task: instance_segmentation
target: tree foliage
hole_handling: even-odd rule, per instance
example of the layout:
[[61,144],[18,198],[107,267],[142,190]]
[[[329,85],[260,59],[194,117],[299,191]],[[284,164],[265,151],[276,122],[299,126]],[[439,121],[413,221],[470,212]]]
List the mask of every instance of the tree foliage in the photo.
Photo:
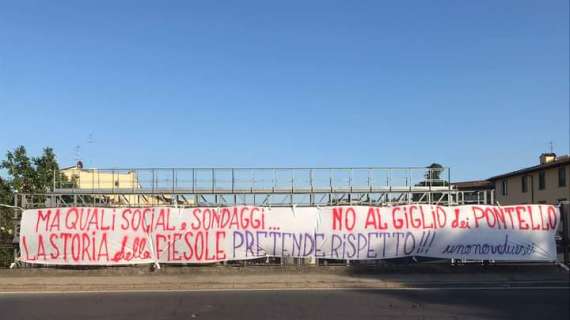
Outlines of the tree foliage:
[[11,204],[13,201],[13,196],[9,185],[7,181],[0,177],[0,203],[5,204]]
[[10,178],[8,181],[12,192],[29,193],[43,193],[49,191],[53,185],[54,177],[59,170],[55,154],[51,148],[44,148],[41,156],[30,158],[27,154],[25,147],[19,146],[13,151],[7,152],[6,159],[1,162],[0,167],[6,170]]
[[[7,208],[0,207],[0,242],[8,240],[12,237],[13,233],[13,227],[11,221],[12,214],[11,209]],[[13,204],[13,195],[10,187],[8,182],[0,176],[0,204]]]
[[[7,152],[5,159],[0,162],[0,169],[4,169],[7,174],[6,178],[0,177],[0,204],[13,205],[15,192],[24,193],[44,193],[50,190],[53,185],[54,177],[58,177],[59,168],[54,151],[50,148],[44,148],[40,157],[29,157],[24,146],[20,146],[12,151]],[[13,213],[12,209],[4,208],[0,208],[0,240],[5,240],[13,236],[13,228],[12,219]]]

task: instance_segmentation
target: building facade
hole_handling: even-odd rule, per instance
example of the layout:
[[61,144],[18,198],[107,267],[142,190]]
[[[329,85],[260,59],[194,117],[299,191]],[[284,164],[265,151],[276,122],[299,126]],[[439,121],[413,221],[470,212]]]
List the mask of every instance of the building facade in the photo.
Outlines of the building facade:
[[540,162],[538,165],[518,170],[489,178],[488,180],[494,185],[496,202],[501,205],[520,204],[558,204],[564,201],[570,201],[570,155],[558,156],[552,153],[545,153],[540,156]]
[[[75,166],[64,168],[59,171],[62,178],[59,183],[54,182],[54,192],[72,190],[78,193],[86,193],[93,192],[91,198],[106,203],[115,205],[132,206],[144,206],[167,205],[173,203],[173,196],[165,194],[159,195],[148,194],[144,195],[140,194],[143,188],[140,178],[135,171],[106,170],[88,169],[83,169],[83,164],[79,161]],[[191,199],[177,200],[177,204],[189,206],[195,203],[192,198]]]

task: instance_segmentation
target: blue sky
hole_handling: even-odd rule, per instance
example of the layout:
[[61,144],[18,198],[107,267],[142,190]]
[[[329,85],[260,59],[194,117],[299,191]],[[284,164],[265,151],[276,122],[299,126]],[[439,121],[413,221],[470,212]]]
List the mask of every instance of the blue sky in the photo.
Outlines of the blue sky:
[[0,110],[3,120],[0,129],[0,154],[24,144],[35,155],[45,146],[54,147],[62,165],[73,164],[77,144],[81,155],[88,167],[295,166],[423,166],[435,161],[451,167],[454,180],[483,178],[536,163],[541,152],[548,151],[551,140],[557,153],[569,153],[569,1],[491,1],[203,1],[154,1],[20,1],[2,2],[0,13]]

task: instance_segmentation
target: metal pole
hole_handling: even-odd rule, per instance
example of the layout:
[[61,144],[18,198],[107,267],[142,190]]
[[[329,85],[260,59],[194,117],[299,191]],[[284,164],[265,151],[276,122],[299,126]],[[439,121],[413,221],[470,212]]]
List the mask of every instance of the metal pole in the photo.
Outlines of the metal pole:
[[432,168],[428,168],[428,185],[429,189],[428,196],[428,204],[432,204],[432,188],[433,174],[433,170]]
[[294,191],[294,187],[295,175],[295,169],[293,169],[291,175],[291,193],[295,192]]
[[231,170],[232,180],[232,184],[231,188],[233,194],[234,193],[235,187],[235,169],[233,168]]
[[451,188],[452,190],[451,181],[451,170],[448,166],[447,170],[448,172],[448,205],[451,205]]
[[313,190],[313,170],[311,167],[309,174],[310,186],[311,194],[312,196]]
[[175,189],[175,170],[173,167],[172,172],[172,193],[174,193]]
[[351,193],[353,189],[352,182],[353,170],[351,167],[349,170],[349,183],[350,191]]
[[[253,169],[251,169],[250,172],[250,178],[252,179],[251,182],[250,189],[252,193],[255,187],[255,175]],[[255,202],[255,195],[254,197],[254,204]]]
[[[13,241],[12,241],[14,246],[13,251],[13,256],[15,263],[18,256],[18,247],[19,241],[20,225],[20,221],[18,218],[18,214],[17,210],[12,210],[14,211],[13,218],[14,236]],[[18,206],[18,198],[19,194],[15,192],[14,197],[14,208],[19,208]],[[20,208],[22,210],[23,212],[23,208]]]
[[216,169],[212,168],[212,190],[213,194],[215,190],[215,170]]
[[277,181],[276,172],[275,168],[273,168],[273,191],[274,193],[277,185]]
[[562,226],[562,238],[563,254],[564,264],[569,265],[570,263],[570,251],[569,253],[570,245],[570,206],[570,202],[567,202],[560,204],[559,209],[560,207],[560,211]]
[[195,168],[192,168],[192,193],[195,193],[195,183],[196,177],[195,172]]
[[76,190],[75,189],[80,189],[81,187],[81,171],[80,171],[78,176],[77,183],[74,187],[74,188],[74,192],[78,191]]

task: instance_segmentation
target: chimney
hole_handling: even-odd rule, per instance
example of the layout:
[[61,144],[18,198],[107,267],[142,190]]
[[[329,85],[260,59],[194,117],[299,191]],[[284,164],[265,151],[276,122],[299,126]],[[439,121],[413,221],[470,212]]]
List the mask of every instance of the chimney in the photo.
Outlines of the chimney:
[[539,158],[540,159],[540,163],[541,165],[546,164],[552,162],[556,160],[556,154],[554,153],[542,153]]

